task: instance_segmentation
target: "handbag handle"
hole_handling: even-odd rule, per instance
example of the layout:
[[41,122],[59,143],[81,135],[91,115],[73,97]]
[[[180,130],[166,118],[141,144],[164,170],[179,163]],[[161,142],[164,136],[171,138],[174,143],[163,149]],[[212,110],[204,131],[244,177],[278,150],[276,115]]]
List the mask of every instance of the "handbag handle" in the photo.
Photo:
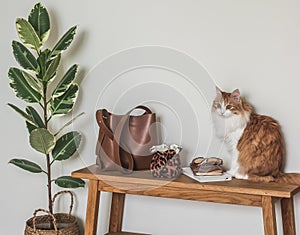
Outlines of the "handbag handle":
[[[113,141],[114,149],[114,155],[116,156],[117,164],[122,167],[121,160],[119,146],[119,144],[122,132],[126,123],[130,116],[130,113],[137,109],[141,109],[145,111],[142,115],[147,114],[151,114],[152,112],[149,108],[143,105],[138,105],[127,112],[121,119],[116,129],[115,136],[110,128],[108,128],[104,119],[107,119],[108,113],[109,112],[105,109],[101,109],[96,111],[96,117],[98,124],[105,134]],[[129,173],[133,171],[134,166],[134,162],[132,154],[131,155],[129,151],[126,151],[129,149],[125,149],[126,152],[129,153],[129,160],[128,169],[124,170],[124,173]]]
[[[105,109],[101,109],[96,111],[96,117],[98,124],[109,138],[113,140],[114,139],[114,135],[112,131],[107,126],[104,119],[108,119],[107,118],[109,112]],[[126,120],[122,122],[123,124],[123,126],[119,124],[118,127],[121,127],[119,128],[123,129],[127,119],[132,112],[137,109],[142,109],[145,111],[142,115],[146,114],[150,114],[153,112],[147,107],[142,105],[138,105],[130,110],[124,115],[126,118]],[[120,122],[121,124],[121,121]]]
[[127,116],[128,115],[133,111],[136,109],[141,109],[145,111],[142,115],[147,114],[151,114],[152,112],[149,108],[143,105],[139,105],[135,107],[134,108],[127,112]]
[[[107,136],[112,140],[114,139],[114,135],[112,131],[108,126],[107,128],[106,121],[103,119],[107,119],[108,114],[109,112],[105,109],[101,109],[96,111],[96,117],[98,124],[102,129]],[[123,120],[123,117],[118,125],[119,128],[123,130],[123,128],[126,122],[129,117],[130,113],[134,111],[136,109],[143,109],[145,112],[141,115],[147,114],[151,114],[152,112],[148,107],[141,105],[139,105],[128,111],[124,116],[125,121],[121,121]]]

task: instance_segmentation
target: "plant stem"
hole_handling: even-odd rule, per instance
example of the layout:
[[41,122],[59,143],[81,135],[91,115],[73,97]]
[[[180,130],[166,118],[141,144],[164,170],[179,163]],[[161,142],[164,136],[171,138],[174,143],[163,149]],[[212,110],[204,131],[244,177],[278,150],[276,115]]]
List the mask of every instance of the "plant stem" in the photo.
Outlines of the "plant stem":
[[51,169],[50,158],[49,154],[46,155],[47,163],[47,177],[48,185],[47,183],[48,191],[48,203],[49,211],[52,215],[53,214],[52,199],[52,192],[51,181],[52,183],[51,176]]
[[[49,211],[52,215],[53,214],[52,197],[52,191],[51,168],[51,164],[50,155],[48,154],[46,154],[47,166],[47,179],[48,197],[48,205]],[[44,120],[45,127],[48,131],[48,121],[47,104],[47,83],[44,83],[43,86],[43,100],[44,106],[43,104]]]

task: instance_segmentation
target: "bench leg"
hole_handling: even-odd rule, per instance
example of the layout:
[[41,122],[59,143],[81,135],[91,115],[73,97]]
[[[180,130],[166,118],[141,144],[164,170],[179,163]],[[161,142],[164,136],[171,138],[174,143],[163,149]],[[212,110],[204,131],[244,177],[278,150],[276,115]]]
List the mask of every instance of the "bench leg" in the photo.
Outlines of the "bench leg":
[[98,218],[99,205],[100,195],[100,191],[98,191],[98,181],[96,180],[90,180],[89,182],[88,195],[87,207],[86,211],[86,215],[85,228],[84,235],[96,235],[97,230]]
[[112,193],[112,197],[111,208],[110,217],[109,232],[121,232],[122,230],[122,225],[124,206],[125,198],[125,194],[116,193]]
[[274,199],[270,196],[263,196],[262,199],[262,210],[263,214],[264,230],[265,235],[277,235],[277,231],[276,216],[275,210]]
[[281,205],[283,230],[283,234],[286,235],[296,235],[295,227],[294,208],[293,202],[293,198],[284,198],[282,199],[281,200]]

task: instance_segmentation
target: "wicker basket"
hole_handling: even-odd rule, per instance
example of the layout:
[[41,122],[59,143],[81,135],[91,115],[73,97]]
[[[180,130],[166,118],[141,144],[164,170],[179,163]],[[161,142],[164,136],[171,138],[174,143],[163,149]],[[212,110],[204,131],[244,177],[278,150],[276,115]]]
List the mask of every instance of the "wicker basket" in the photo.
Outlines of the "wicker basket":
[[[80,231],[78,223],[76,217],[72,216],[71,213],[73,206],[73,194],[69,191],[62,191],[58,193],[53,197],[52,203],[53,205],[57,196],[63,193],[69,193],[71,196],[71,202],[70,209],[69,213],[58,213],[52,214],[48,211],[43,209],[38,209],[33,212],[33,217],[26,221],[25,235],[80,235]],[[38,212],[43,212],[47,214],[47,215],[36,216]]]

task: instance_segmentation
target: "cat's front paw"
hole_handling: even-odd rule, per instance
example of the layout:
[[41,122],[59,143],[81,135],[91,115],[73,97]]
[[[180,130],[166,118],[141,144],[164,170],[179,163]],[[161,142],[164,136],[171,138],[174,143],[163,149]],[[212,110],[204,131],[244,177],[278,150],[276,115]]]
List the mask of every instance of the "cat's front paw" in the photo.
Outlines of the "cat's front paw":
[[227,173],[231,175],[231,176],[237,179],[248,179],[248,175],[241,174],[236,172],[237,171],[229,170],[225,173]]
[[235,172],[231,170],[227,170],[229,171],[226,171],[226,173],[232,175],[230,176],[235,177]]
[[235,178],[240,179],[248,180],[246,179],[248,179],[248,175],[245,175],[237,173],[235,176]]

